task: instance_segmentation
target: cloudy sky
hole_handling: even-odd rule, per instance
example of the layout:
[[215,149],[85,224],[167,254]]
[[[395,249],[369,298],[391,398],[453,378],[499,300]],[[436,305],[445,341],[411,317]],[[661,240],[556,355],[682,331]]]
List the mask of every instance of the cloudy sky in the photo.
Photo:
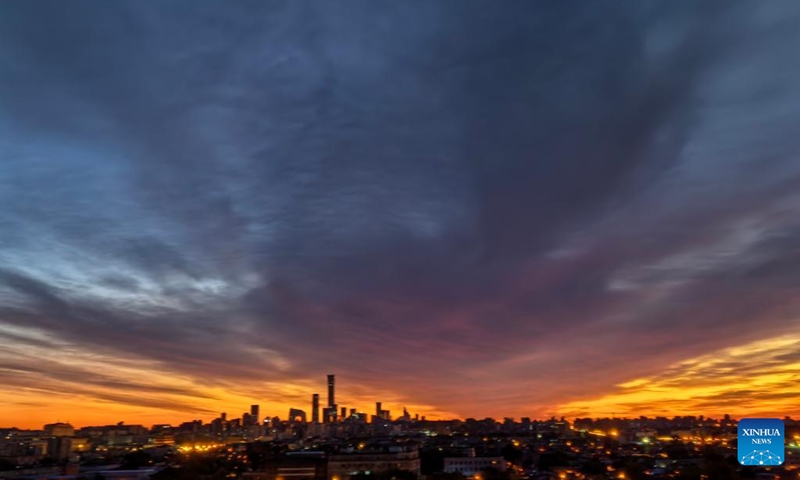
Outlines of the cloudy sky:
[[683,413],[781,416],[800,413],[800,65],[800,5],[796,2],[638,2],[355,1],[119,2],[10,0],[0,3],[0,377],[0,426],[35,426],[61,419],[75,423],[208,421],[223,410],[234,417],[255,402],[268,414],[285,417],[289,407],[310,409],[310,394],[325,393],[325,374],[337,373],[339,404],[371,412],[380,400],[397,415],[404,406],[429,418]]

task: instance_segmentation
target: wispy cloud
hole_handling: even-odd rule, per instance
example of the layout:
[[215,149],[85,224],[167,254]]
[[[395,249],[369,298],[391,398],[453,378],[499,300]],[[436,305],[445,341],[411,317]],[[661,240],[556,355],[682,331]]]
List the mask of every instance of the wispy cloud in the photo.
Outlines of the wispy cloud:
[[738,347],[727,348],[671,365],[657,375],[635,379],[618,385],[616,390],[606,395],[567,403],[555,407],[558,411],[570,416],[635,416],[644,411],[668,416],[681,415],[694,415],[700,412],[720,416],[730,413],[742,416],[780,416],[796,414],[796,406],[800,400],[800,341],[796,331],[794,334],[752,342]]
[[[793,128],[800,120],[800,68],[795,68],[800,7],[792,2],[761,4],[642,2],[573,6],[472,1],[472,8],[431,2],[365,2],[344,10],[323,3],[151,4],[124,2],[11,2],[0,5],[0,287],[0,338],[20,356],[1,358],[0,396],[36,404],[55,391],[52,410],[0,412],[0,423],[72,411],[85,413],[84,402],[97,402],[94,419],[153,418],[162,404],[166,416],[241,408],[260,399],[278,414],[322,388],[325,373],[341,375],[343,400],[362,409],[381,399],[394,411],[408,405],[432,416],[541,415],[590,394],[612,394],[617,383],[651,378],[667,366],[714,351],[786,334],[796,328],[800,229],[800,139]],[[42,357],[48,366],[31,370],[19,361]]]

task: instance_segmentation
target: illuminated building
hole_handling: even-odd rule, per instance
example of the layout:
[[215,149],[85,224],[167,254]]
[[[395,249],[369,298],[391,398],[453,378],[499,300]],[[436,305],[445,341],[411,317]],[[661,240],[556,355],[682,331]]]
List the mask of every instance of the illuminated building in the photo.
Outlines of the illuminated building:
[[328,473],[331,478],[337,478],[341,480],[348,480],[351,476],[361,472],[370,473],[396,469],[412,471],[418,478],[420,474],[420,462],[419,453],[416,447],[393,447],[387,451],[360,451],[356,453],[330,455],[328,463]]
[[502,457],[448,457],[444,459],[444,471],[447,473],[460,473],[467,477],[475,476],[488,468],[495,468],[501,471],[506,471],[506,463]]
[[283,456],[272,460],[266,463],[262,471],[254,472],[247,472],[242,474],[242,479],[255,480],[328,480],[328,462],[323,452],[309,451],[302,452],[290,452]]

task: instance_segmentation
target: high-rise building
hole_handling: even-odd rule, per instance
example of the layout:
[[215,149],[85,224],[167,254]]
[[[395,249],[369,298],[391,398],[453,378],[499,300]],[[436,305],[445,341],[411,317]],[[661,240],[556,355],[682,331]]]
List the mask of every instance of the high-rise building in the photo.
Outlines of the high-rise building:
[[328,407],[332,407],[335,406],[335,375],[330,373],[327,377],[328,383]]
[[225,420],[220,419],[222,418],[216,418],[218,419],[214,419],[211,423],[211,429],[212,433],[217,434],[221,434],[224,430],[224,426]]
[[337,405],[334,404],[333,406],[327,407],[324,410],[324,422],[328,423],[332,423],[337,421],[338,412]]
[[72,438],[61,436],[54,436],[49,439],[47,450],[49,456],[56,460],[62,461],[68,458],[72,449]]
[[340,408],[341,416],[341,420],[345,420],[347,417],[347,411],[346,407],[342,407]]
[[312,423],[318,424],[320,420],[319,403],[319,394],[312,394]]
[[382,407],[382,402],[376,402],[376,411],[375,415],[378,417],[382,416],[381,415]]
[[250,413],[251,417],[251,421],[253,425],[258,425],[260,421],[260,406],[258,405],[251,405],[251,409]]
[[291,408],[289,412],[289,423],[301,423],[305,424],[307,421],[306,412],[300,409]]

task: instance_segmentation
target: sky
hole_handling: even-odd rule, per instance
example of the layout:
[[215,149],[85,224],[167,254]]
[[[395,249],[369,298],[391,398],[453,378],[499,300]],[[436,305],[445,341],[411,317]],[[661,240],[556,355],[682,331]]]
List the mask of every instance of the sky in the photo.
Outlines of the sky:
[[800,416],[800,103],[800,5],[796,2],[642,2],[350,1],[40,1],[11,0],[0,3],[0,375],[0,426],[38,428],[43,424],[172,423],[240,414],[257,402],[263,413],[286,418],[290,406],[310,411],[311,393],[326,394],[325,374],[337,374],[337,403],[371,413],[378,400],[396,416],[405,408],[428,418],[675,415]]

